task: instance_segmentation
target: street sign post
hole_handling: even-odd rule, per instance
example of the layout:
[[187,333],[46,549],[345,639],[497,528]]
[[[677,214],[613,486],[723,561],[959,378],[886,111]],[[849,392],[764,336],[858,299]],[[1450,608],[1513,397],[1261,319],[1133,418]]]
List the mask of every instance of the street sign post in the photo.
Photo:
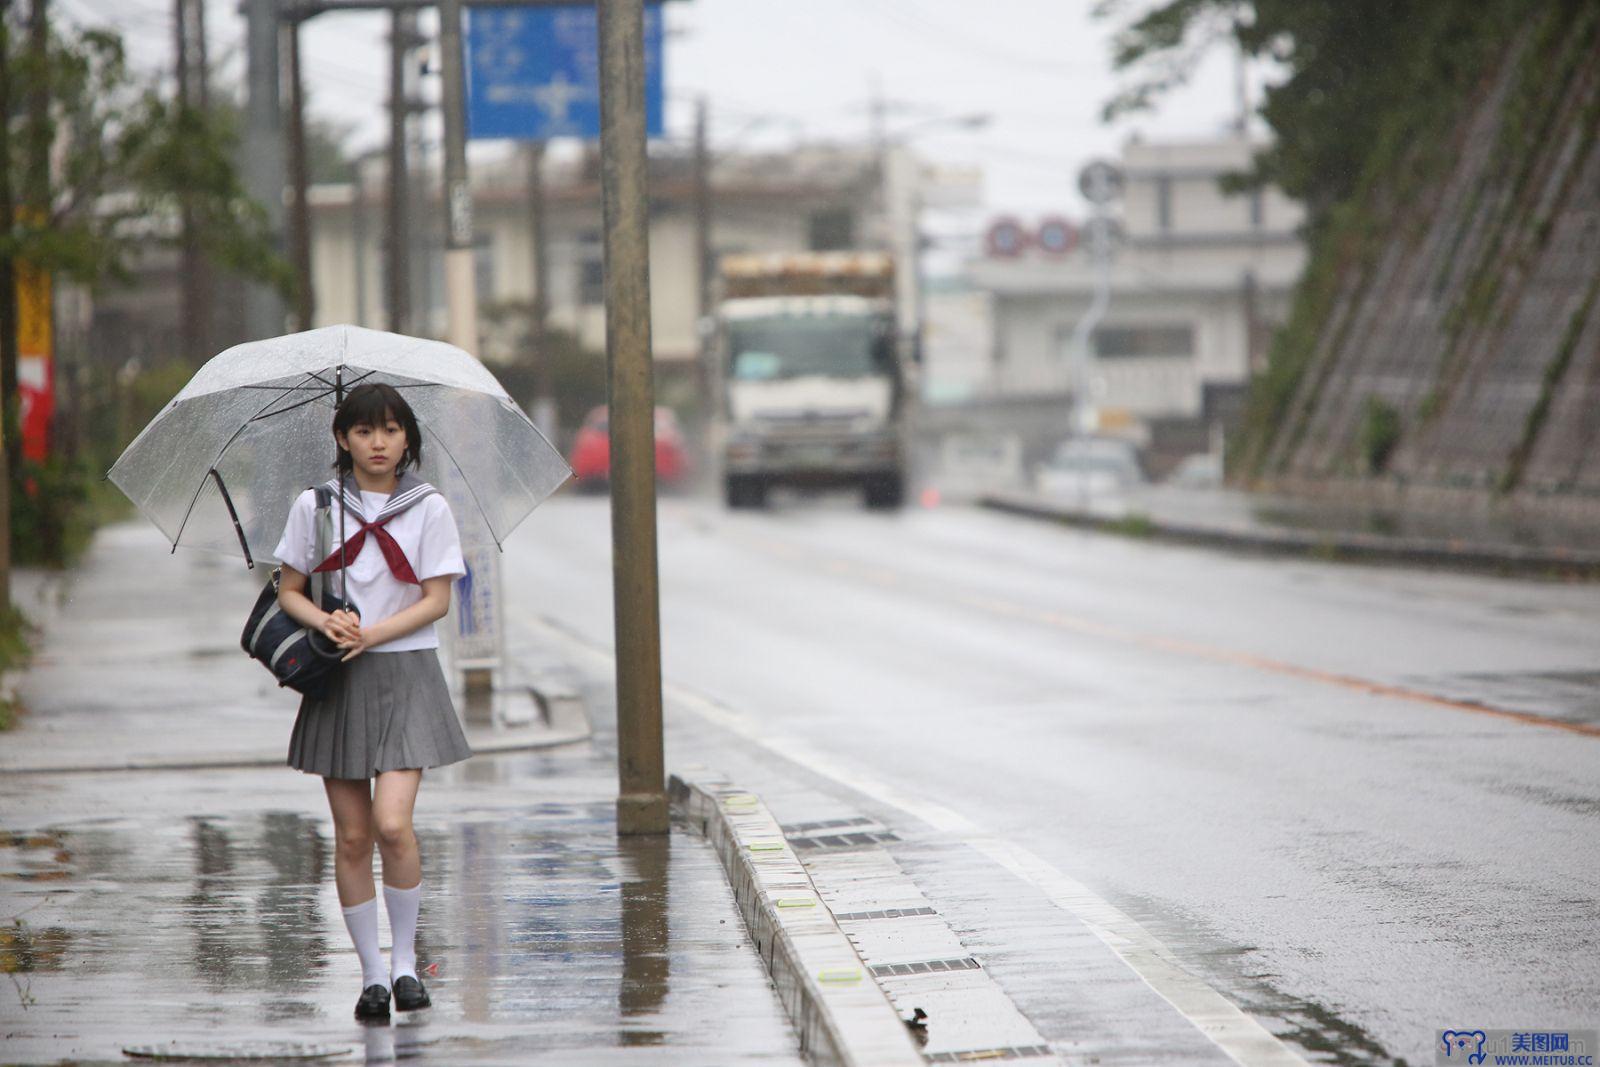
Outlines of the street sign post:
[[[467,32],[467,125],[470,138],[544,141],[558,136],[598,140],[601,131],[597,17],[594,6],[562,8],[469,8]],[[644,23],[646,132],[651,137],[663,136],[662,9],[654,4],[646,6]]]

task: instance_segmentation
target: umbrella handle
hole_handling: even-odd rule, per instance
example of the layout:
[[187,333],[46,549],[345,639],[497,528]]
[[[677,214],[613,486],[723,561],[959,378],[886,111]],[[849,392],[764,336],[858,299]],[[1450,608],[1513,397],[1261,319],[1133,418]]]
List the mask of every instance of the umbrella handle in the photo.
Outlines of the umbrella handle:
[[217,487],[231,519],[244,554],[248,569],[254,569],[254,561],[234,505],[218,470],[213,466],[207,474],[215,480]]

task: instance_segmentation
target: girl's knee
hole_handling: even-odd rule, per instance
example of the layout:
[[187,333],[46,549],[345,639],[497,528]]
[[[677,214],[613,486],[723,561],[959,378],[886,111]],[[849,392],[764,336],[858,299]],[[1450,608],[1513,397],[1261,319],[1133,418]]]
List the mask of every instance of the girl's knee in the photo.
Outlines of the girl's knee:
[[409,846],[414,839],[412,823],[410,819],[402,815],[379,815],[376,819],[376,835],[378,846],[386,852]]
[[336,845],[339,855],[348,861],[358,862],[365,861],[370,862],[375,841],[374,835],[370,827],[363,826],[358,828],[341,827],[336,830]]

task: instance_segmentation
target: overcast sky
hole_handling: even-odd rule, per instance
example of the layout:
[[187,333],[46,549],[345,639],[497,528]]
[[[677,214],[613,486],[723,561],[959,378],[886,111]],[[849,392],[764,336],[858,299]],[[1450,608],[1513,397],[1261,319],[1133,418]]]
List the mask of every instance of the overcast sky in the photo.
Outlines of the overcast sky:
[[[1107,126],[1099,120],[1100,108],[1118,85],[1109,63],[1109,42],[1116,26],[1091,19],[1089,0],[684,0],[669,4],[666,68],[669,135],[688,136],[694,97],[705,94],[712,107],[715,146],[768,147],[802,139],[866,139],[874,85],[891,104],[889,128],[932,159],[983,167],[985,217],[1008,211],[1031,219],[1052,212],[1081,213],[1074,174],[1086,159],[1115,152],[1135,130],[1148,139],[1205,137],[1221,133],[1236,112],[1232,56],[1218,52],[1189,86],[1171,95],[1158,110]],[[304,68],[313,111],[351,127],[353,148],[377,147],[386,135],[386,13],[323,15],[307,23],[303,39]],[[114,24],[126,34],[137,66],[153,70],[171,64],[171,0],[52,0],[53,10],[75,23]],[[208,0],[209,40],[220,79],[240,79],[243,30],[237,0]],[[931,119],[974,114],[990,116],[988,127],[975,131],[940,126]]]

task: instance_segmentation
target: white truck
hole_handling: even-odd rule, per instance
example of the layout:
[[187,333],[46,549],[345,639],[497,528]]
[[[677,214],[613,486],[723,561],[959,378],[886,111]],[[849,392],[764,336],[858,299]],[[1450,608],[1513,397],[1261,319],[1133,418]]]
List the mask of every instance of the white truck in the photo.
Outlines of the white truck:
[[710,350],[719,400],[722,472],[726,503],[733,508],[762,507],[772,486],[861,488],[868,508],[889,509],[901,506],[906,479],[905,417],[909,393],[896,316],[893,260],[887,255],[865,251],[725,256],[719,266],[720,295]]

